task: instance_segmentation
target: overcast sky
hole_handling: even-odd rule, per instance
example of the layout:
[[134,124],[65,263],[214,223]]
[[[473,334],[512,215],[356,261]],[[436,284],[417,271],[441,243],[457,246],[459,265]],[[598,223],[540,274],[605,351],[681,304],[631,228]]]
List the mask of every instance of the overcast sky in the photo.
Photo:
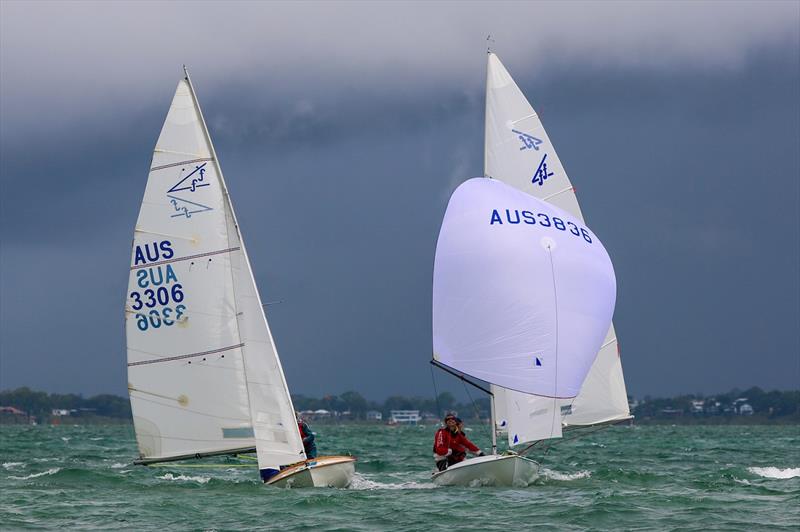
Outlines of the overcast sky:
[[2,2],[0,8],[0,389],[26,386],[58,392],[126,392],[123,313],[132,235],[154,146],[184,62],[189,66],[231,192],[263,300],[284,300],[267,311],[292,393],[319,395],[355,389],[376,400],[395,393],[431,395],[431,282],[435,242],[449,194],[462,180],[482,174],[486,37],[538,111],[575,186],[587,221],[608,248],[618,276],[618,296],[615,317],[629,392],[636,396],[725,391],[732,387],[797,388],[800,373],[800,2],[332,3]]

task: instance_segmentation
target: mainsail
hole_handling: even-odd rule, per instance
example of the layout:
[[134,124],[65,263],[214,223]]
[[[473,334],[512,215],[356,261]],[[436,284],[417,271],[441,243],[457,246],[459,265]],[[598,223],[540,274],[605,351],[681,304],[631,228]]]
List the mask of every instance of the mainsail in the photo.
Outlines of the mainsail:
[[188,75],[179,83],[156,146],[134,236],[127,300],[125,307],[129,390],[141,460],[145,463],[257,449],[259,468],[276,468],[305,458],[291,400],[218,161]]
[[[572,185],[538,116],[496,55],[489,52],[487,72],[485,136],[485,175],[505,182],[520,190],[559,207],[583,222],[583,217]],[[537,435],[555,433],[550,423],[543,424],[543,419],[551,419],[554,413],[566,425],[590,425],[629,418],[630,415],[615,331],[611,323],[601,348],[578,396],[574,399],[558,400],[522,396],[517,392],[493,386],[498,424],[510,429],[508,433],[509,442],[513,444],[515,436],[519,436],[518,443],[542,439]],[[520,427],[520,422],[527,418],[529,427]],[[521,438],[523,433],[536,435],[528,439]]]

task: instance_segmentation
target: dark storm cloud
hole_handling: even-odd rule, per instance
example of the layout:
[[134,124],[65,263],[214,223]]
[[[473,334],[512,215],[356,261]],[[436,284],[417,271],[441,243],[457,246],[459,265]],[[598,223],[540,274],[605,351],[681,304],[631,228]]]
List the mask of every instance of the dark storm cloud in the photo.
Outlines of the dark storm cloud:
[[[785,3],[765,10],[738,3],[723,11],[702,3],[693,19],[670,35],[661,29],[681,15],[659,3],[650,9],[625,7],[628,25],[616,22],[617,40],[582,14],[561,29],[572,41],[545,26],[535,43],[554,51],[533,67],[528,38],[511,40],[523,28],[515,3],[484,25],[485,5],[452,15],[461,25],[446,22],[450,9],[435,4],[413,38],[402,35],[417,18],[391,5],[398,26],[385,26],[386,14],[366,13],[378,22],[359,33],[349,3],[308,17],[306,42],[298,43],[282,30],[269,35],[217,26],[215,40],[194,41],[205,53],[189,61],[242,227],[264,301],[283,300],[267,310],[292,392],[314,394],[357,389],[376,399],[391,393],[430,394],[430,293],[435,240],[449,194],[463,179],[483,173],[483,26],[506,25],[512,45],[497,43],[501,57],[538,110],[575,185],[587,220],[608,246],[619,277],[617,324],[629,390],[638,395],[725,389],[734,386],[796,387],[798,375],[798,194],[800,123],[797,29],[787,32]],[[46,62],[46,46],[2,33],[2,211],[0,388],[26,384],[61,391],[125,391],[123,309],[132,232],[153,148],[177,80],[178,57],[196,25],[190,19],[168,38],[156,30],[164,20],[147,20],[155,44],[135,39],[144,20],[99,24],[118,9],[111,6],[90,19],[71,20],[78,42],[65,42],[57,61]],[[556,23],[576,9],[536,4],[522,8]],[[30,8],[20,20],[49,13],[47,9]],[[117,39],[87,55],[111,31]],[[661,44],[660,54],[643,53],[656,39]],[[24,71],[33,59],[44,60],[46,67]],[[363,41],[379,30],[386,34],[366,47]],[[156,44],[174,53],[155,55],[147,51]],[[283,25],[290,28],[297,15],[289,10]],[[52,26],[55,41],[65,30]],[[70,52],[82,53],[83,68]]]

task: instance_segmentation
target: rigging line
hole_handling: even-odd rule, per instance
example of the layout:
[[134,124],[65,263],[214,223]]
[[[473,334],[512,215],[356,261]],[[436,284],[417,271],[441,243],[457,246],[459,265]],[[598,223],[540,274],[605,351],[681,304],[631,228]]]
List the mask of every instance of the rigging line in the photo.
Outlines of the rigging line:
[[177,468],[196,468],[200,469],[211,468],[234,468],[238,467],[247,468],[253,468],[253,464],[185,464],[163,463],[155,463],[151,464],[146,464],[150,467]]
[[435,395],[435,399],[437,411],[437,416],[442,416],[443,414],[440,404],[439,400],[439,396],[436,384],[435,377],[433,369],[433,365],[429,365],[430,368],[433,385]]
[[[479,425],[484,429],[486,428],[480,420],[481,420],[479,411],[476,404],[468,390],[466,383],[462,381],[465,390],[469,398],[472,403],[476,416],[479,421]],[[491,434],[489,431],[487,435],[491,440]]]
[[[607,424],[604,424],[597,427],[592,430],[588,430],[575,435],[569,438],[562,438],[560,441],[551,443],[550,446],[552,446],[566,442],[574,440],[599,431],[604,430],[616,424],[617,423],[611,423]],[[627,420],[619,420],[622,422]]]
[[463,374],[460,374],[453,370],[449,367],[439,362],[434,359],[430,360],[430,364],[435,366],[467,383],[477,388],[491,396],[494,395],[491,390],[485,388],[476,383],[471,380],[467,379]]
[[[570,441],[601,431],[628,420],[631,418],[626,418],[614,422],[601,424],[591,430],[587,430],[576,434],[568,438],[563,438],[557,441],[547,442],[545,446],[545,454],[549,451],[550,447],[555,446]],[[538,440],[533,443],[518,453],[518,454],[523,455],[538,444],[546,442],[544,440]]]

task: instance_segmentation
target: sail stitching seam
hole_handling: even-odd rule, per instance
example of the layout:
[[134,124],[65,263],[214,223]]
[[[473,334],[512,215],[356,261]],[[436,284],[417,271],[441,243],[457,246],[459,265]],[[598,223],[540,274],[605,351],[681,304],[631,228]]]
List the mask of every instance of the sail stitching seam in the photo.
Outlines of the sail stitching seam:
[[139,265],[134,265],[129,269],[134,270],[171,263],[220,254],[241,250],[240,247],[233,247],[189,256],[170,259],[161,261]]
[[164,165],[150,168],[150,172],[164,169],[182,165],[187,164],[206,161],[208,162],[213,161],[213,158],[198,158],[200,159],[195,159]]
[[203,352],[175,356],[152,360],[129,363],[127,367],[157,363],[162,362],[178,360],[219,353],[242,347],[246,344],[241,343],[240,344]]

